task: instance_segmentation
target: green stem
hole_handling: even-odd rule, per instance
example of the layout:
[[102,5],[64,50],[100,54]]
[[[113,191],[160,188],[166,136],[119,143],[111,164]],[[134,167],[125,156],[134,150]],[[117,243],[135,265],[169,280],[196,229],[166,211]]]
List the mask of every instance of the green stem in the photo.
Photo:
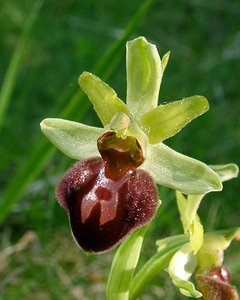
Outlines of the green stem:
[[136,299],[142,292],[146,286],[150,283],[153,278],[157,275],[165,268],[166,268],[175,252],[185,243],[186,243],[187,239],[185,236],[180,236],[182,237],[177,238],[175,242],[174,241],[158,252],[142,267],[134,277],[131,283],[130,291],[130,295],[129,299],[132,300]]
[[107,300],[129,300],[129,292],[131,281],[133,274],[138,262],[146,228],[147,227],[143,227],[138,229],[131,234],[121,245],[118,249],[114,257],[111,268],[107,284]]

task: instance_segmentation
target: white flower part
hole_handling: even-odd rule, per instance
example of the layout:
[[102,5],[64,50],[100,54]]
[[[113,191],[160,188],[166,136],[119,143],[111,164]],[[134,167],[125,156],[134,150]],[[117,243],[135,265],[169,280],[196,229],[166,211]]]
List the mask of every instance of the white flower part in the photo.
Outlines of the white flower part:
[[188,280],[191,276],[193,274],[186,269],[184,268],[187,266],[189,259],[189,254],[188,254],[181,252],[177,252],[175,258],[175,260],[177,260],[182,263],[177,266],[179,267],[175,269],[175,276],[180,278],[184,280]]
[[172,258],[168,268],[168,271],[174,285],[179,288],[180,292],[184,295],[188,297],[192,297],[197,298],[201,297],[203,295],[198,291],[196,290],[194,285],[192,282],[188,281],[192,275],[193,271],[194,272],[197,265],[197,260],[196,256],[192,253],[191,247],[189,243],[186,243],[180,250],[176,252]]

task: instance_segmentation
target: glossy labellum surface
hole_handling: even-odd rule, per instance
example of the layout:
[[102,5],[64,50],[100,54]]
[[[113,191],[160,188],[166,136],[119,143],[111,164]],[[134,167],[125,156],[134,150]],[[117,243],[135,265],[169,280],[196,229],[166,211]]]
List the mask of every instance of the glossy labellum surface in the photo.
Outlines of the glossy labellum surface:
[[119,178],[124,175],[127,171],[134,170],[142,164],[144,160],[142,150],[140,145],[136,138],[129,136],[124,137],[126,138],[118,137],[115,131],[108,131],[98,138],[97,143],[99,151],[104,161],[105,165],[105,172],[106,176],[114,180]]
[[228,270],[224,267],[223,266],[214,269],[204,275],[197,275],[196,278],[199,288],[203,296],[203,300],[238,300],[240,299],[238,294],[235,288],[229,283],[230,277]]
[[148,173],[142,170],[130,170],[124,173],[124,175],[115,180],[106,177],[104,161],[99,157],[95,157],[76,163],[64,176],[57,188],[57,197],[61,205],[68,211],[73,234],[77,242],[83,250],[90,252],[101,252],[109,249],[115,245],[126,235],[135,228],[145,224],[150,221],[156,211],[158,199],[156,187],[152,179]]

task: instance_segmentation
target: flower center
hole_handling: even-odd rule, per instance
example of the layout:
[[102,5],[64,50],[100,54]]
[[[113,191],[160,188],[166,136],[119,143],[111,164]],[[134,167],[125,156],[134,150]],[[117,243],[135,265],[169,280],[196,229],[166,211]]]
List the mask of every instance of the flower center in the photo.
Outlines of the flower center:
[[137,139],[131,136],[121,137],[117,136],[117,133],[113,131],[108,131],[98,138],[97,143],[98,149],[104,161],[105,167],[105,173],[106,177],[113,180],[117,180],[129,171],[134,170],[142,164],[144,160],[142,149]]

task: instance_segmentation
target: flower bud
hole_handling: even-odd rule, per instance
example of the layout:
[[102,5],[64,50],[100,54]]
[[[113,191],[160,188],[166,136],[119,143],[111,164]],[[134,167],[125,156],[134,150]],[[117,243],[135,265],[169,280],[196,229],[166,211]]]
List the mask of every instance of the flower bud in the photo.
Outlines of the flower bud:
[[198,288],[201,293],[202,293],[203,297],[204,300],[238,300],[240,299],[236,289],[229,283],[230,277],[230,275],[228,271],[225,267],[221,266],[216,268],[205,274],[199,274],[196,276],[196,280],[198,284],[199,288]]

